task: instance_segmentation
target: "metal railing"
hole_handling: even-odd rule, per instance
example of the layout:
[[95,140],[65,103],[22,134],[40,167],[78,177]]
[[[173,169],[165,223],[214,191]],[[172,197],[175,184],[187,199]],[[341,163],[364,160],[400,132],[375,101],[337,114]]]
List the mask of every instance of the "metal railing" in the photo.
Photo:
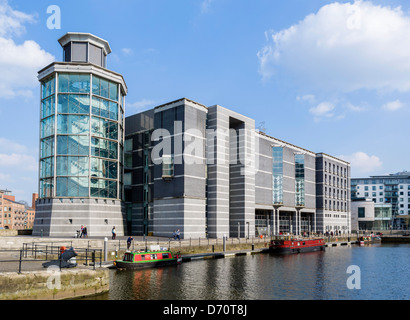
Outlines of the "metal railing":
[[[61,255],[64,251],[63,246],[35,243],[24,243],[21,250],[0,250],[0,265],[1,263],[0,271],[12,272],[16,271],[21,274],[23,265],[35,262],[48,261],[58,261],[57,265],[62,269],[62,262]],[[93,266],[94,271],[98,263],[101,268],[102,267],[103,253],[102,249],[82,248],[74,248],[77,255],[70,260],[78,265]],[[6,263],[13,263],[19,266],[8,267]],[[35,265],[37,269],[41,267]],[[67,249],[71,247],[66,247]]]

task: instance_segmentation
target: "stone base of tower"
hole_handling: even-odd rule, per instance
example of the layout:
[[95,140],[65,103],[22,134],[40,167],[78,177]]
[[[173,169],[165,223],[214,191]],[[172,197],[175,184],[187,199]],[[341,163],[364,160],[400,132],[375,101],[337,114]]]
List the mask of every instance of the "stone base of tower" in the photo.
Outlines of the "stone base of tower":
[[111,230],[115,225],[117,236],[122,236],[126,234],[125,206],[121,201],[117,200],[89,199],[39,199],[36,204],[36,214],[33,229],[33,236],[64,237],[75,237],[77,230],[80,230],[82,225],[87,227],[87,235],[92,237],[97,236],[111,237]]

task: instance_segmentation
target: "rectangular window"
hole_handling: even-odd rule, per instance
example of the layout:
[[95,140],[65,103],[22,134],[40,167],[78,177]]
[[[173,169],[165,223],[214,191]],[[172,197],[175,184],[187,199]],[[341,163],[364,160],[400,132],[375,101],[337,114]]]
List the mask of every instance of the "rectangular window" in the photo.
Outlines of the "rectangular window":
[[272,168],[272,183],[273,199],[273,203],[276,204],[282,204],[283,202],[283,148],[281,147],[273,147],[272,150],[273,161]]
[[305,204],[305,178],[304,159],[304,155],[302,154],[295,154],[295,205],[298,206],[304,206]]
[[84,62],[88,61],[87,60],[87,53],[88,49],[87,42],[72,42],[71,51],[71,61]]
[[47,79],[42,82],[42,99],[46,98],[54,94],[55,92],[55,78],[53,77]]
[[174,169],[173,156],[171,155],[163,155],[162,158],[162,178],[172,178],[174,175]]
[[358,217],[361,218],[365,218],[365,207],[359,207],[358,210]]
[[86,74],[68,74],[63,73],[59,74],[59,83],[58,90],[59,88],[59,93],[87,93],[87,95],[90,91],[90,75]]
[[89,95],[67,94],[58,94],[58,113],[85,114],[90,114],[90,102]]
[[52,95],[42,101],[41,114],[41,119],[42,119],[54,114],[55,112],[55,97],[56,96]]
[[95,76],[93,76],[93,83],[92,85],[93,95],[95,95],[106,98],[116,101],[118,101],[118,85],[115,83],[99,77]]

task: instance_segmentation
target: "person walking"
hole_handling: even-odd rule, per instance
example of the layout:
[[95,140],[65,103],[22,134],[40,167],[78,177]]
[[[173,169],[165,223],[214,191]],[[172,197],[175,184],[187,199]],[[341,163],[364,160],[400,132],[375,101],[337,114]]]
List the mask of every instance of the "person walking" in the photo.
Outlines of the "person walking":
[[114,241],[116,237],[116,233],[115,226],[113,226],[112,231],[112,238]]
[[134,237],[130,236],[129,237],[127,240],[127,249],[128,251],[130,247],[133,240],[133,238]]
[[180,239],[180,230],[178,229],[176,233],[176,236],[179,241]]

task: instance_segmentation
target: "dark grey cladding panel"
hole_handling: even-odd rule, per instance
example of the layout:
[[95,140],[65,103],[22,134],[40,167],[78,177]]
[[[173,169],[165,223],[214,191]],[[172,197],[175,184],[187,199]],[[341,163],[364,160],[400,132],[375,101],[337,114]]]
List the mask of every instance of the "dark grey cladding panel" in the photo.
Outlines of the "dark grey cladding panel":
[[152,109],[141,113],[131,116],[125,118],[125,134],[126,136],[137,132],[149,130],[154,129],[154,109]]
[[154,197],[154,198],[175,197],[180,197],[184,196],[185,191],[184,188],[184,177],[175,177],[170,180],[159,179],[155,180]]

